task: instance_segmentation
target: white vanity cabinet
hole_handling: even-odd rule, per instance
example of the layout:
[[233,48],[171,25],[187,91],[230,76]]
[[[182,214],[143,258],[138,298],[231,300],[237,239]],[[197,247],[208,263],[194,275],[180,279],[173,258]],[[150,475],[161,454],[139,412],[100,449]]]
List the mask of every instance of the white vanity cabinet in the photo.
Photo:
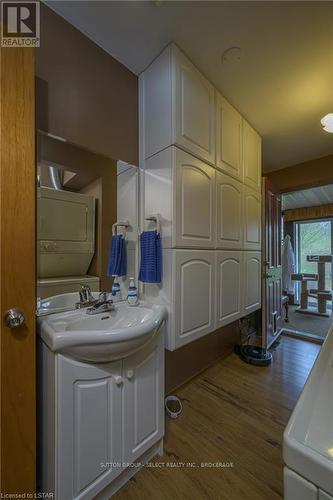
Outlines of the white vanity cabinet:
[[[161,442],[164,432],[164,347],[162,326],[153,339],[138,351],[123,360],[94,364],[78,361],[66,356],[52,353],[41,340],[39,345],[41,368],[40,373],[39,408],[41,412],[41,436],[40,465],[41,491],[54,492],[54,500],[92,499],[99,493],[99,498],[107,498],[129,479],[127,465],[141,458]],[[105,490],[105,497],[101,494]]]
[[231,176],[241,181],[243,180],[242,147],[242,117],[220,93],[216,90],[215,94],[216,116],[216,167]]
[[253,312],[261,307],[261,252],[245,251],[243,253],[243,316]]
[[174,144],[213,165],[215,161],[215,118],[214,87],[196,68],[176,45],[170,44],[151,64],[140,76],[141,126],[141,141],[143,149],[143,158],[147,158]]
[[161,218],[161,224],[162,244],[163,248],[184,248],[188,247],[195,248],[214,248],[215,244],[215,169],[202,161],[176,147],[171,146],[145,161],[145,217],[159,212]]
[[216,300],[216,327],[221,327],[243,317],[243,252],[239,251],[216,251],[216,290],[215,294]]
[[220,172],[216,172],[216,247],[223,249],[242,249],[243,245],[244,224],[243,205],[243,197],[244,195],[243,184],[229,176]]
[[164,430],[164,344],[160,340],[155,338],[151,344],[129,357],[124,359],[123,364],[123,378],[124,382],[123,391],[122,429],[124,430],[123,441],[123,456],[126,458],[126,462],[134,462],[148,449],[155,443],[163,437]]
[[243,229],[244,233],[243,238],[243,248],[247,250],[261,250],[261,221],[262,217],[261,206],[261,194],[248,186],[244,186],[243,195]]
[[248,186],[259,192],[261,191],[261,138],[257,132],[243,119],[243,182]]

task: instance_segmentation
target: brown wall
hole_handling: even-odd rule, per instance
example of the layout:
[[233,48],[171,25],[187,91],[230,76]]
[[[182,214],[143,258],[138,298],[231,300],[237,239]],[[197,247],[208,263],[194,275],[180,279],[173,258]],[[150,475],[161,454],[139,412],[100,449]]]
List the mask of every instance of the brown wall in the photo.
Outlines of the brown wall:
[[116,160],[120,159],[138,166],[138,78],[126,68],[53,11],[41,3],[41,47],[36,49],[37,103],[37,129],[65,138],[72,143]]
[[165,372],[165,384],[166,392],[169,393],[177,388],[218,360],[227,357],[233,350],[234,345],[240,342],[240,336],[237,321],[225,327],[221,328],[215,332],[185,346],[175,351],[165,351],[165,361],[166,365]]
[[276,190],[283,192],[293,191],[333,183],[333,155],[329,155],[324,157],[302,163],[275,171],[267,174],[267,176]]

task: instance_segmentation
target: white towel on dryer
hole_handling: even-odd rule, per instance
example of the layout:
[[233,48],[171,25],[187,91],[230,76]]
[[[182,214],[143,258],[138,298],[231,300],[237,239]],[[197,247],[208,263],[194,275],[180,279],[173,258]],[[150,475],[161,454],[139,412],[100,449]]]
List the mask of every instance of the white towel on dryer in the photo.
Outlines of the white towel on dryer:
[[291,294],[295,293],[295,282],[291,279],[291,275],[295,272],[295,258],[290,236],[287,234],[283,242],[282,253],[282,288],[283,292],[286,292]]

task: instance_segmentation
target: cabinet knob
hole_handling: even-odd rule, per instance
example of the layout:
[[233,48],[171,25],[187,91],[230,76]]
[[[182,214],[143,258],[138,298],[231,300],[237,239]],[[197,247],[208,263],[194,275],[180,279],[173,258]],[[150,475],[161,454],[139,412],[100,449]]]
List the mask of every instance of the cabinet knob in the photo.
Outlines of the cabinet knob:
[[122,376],[115,376],[115,381],[116,385],[120,386],[123,382],[123,380]]
[[127,379],[130,380],[132,379],[134,375],[134,371],[132,370],[128,370],[127,373]]

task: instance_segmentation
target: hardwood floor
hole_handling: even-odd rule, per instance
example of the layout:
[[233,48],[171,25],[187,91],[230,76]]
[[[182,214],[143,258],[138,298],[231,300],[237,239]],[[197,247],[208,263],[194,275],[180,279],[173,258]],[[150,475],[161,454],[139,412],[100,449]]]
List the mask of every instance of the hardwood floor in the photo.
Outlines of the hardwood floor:
[[[283,336],[280,343],[273,352],[273,363],[268,367],[254,367],[243,362],[234,354],[211,367],[176,392],[183,402],[183,414],[176,420],[166,419],[165,455],[156,459],[161,468],[144,468],[114,496],[114,500],[190,500],[201,499],[224,500],[277,500],[283,498],[282,465],[282,436],[289,417],[320,349],[319,345]],[[200,467],[201,462],[219,462],[232,463],[233,467]],[[195,462],[198,467],[166,467],[168,463]]]

